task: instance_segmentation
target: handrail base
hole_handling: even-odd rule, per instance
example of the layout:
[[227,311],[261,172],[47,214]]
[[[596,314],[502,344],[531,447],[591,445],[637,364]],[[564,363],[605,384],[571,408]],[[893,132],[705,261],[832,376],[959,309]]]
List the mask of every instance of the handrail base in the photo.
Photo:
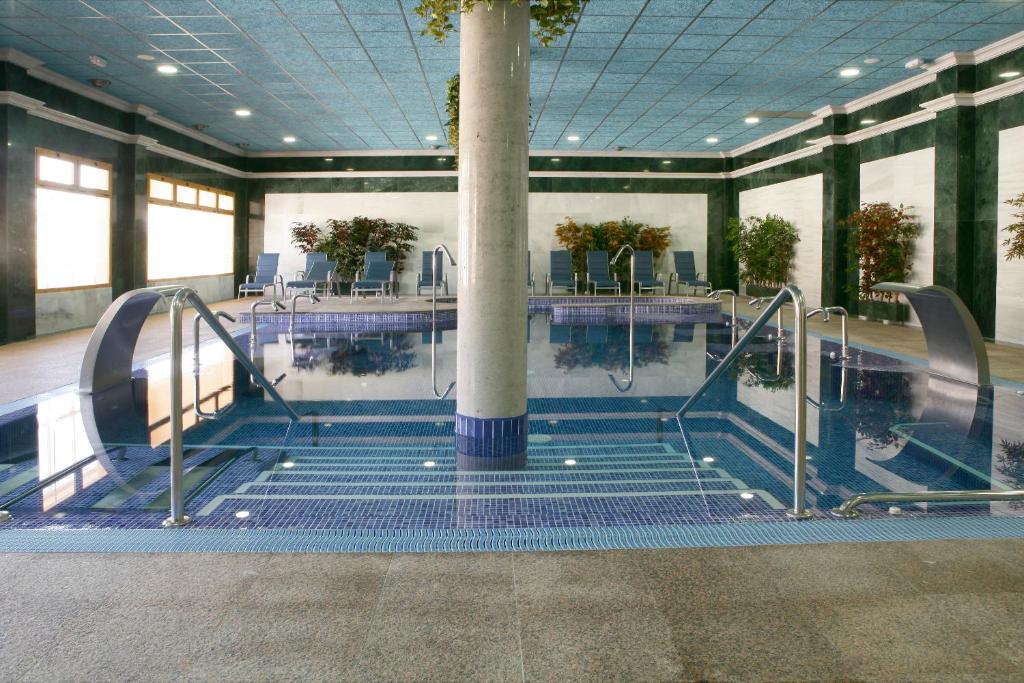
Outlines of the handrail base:
[[863,504],[885,502],[901,502],[906,503],[929,502],[981,502],[1020,501],[1024,500],[1024,489],[996,490],[966,490],[910,492],[889,492],[861,493],[850,497],[837,507],[831,510],[832,515],[843,518],[853,518],[859,516],[855,508]]
[[813,519],[815,514],[805,509],[800,511],[793,509],[786,509],[786,516],[793,519],[801,521],[804,520]]
[[188,515],[184,515],[179,519],[170,516],[161,523],[161,527],[168,528],[181,527],[189,524],[194,520]]
[[6,523],[12,521],[13,517],[12,517],[11,513],[5,510],[0,510],[0,524]]
[[830,514],[836,517],[846,519],[852,519],[857,518],[861,515],[854,509],[852,508],[844,510],[841,506],[829,510]]

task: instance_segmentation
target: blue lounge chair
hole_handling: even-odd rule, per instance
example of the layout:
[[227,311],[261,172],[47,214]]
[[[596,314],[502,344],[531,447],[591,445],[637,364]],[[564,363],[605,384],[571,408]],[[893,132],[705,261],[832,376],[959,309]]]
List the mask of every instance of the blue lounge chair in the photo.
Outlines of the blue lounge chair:
[[297,290],[311,290],[314,294],[318,294],[318,287],[320,292],[330,296],[333,289],[333,277],[337,267],[337,261],[318,260],[313,262],[312,266],[306,275],[301,279],[290,281],[285,286],[293,293]]
[[[435,255],[434,264],[436,267],[438,280],[437,286],[441,288],[443,295],[448,296],[448,286],[447,277],[443,271],[443,258],[441,252],[426,251],[422,251],[422,265],[421,270],[418,276],[416,287],[416,295],[420,297],[420,292],[422,288],[433,288],[431,256]],[[432,291],[432,296],[436,295],[436,291]]]
[[322,252],[309,252],[305,254],[305,265],[303,269],[295,272],[295,280],[304,279],[311,269],[314,263],[327,260],[327,255]]
[[550,295],[554,286],[573,290],[573,294],[578,294],[578,275],[573,270],[570,251],[551,251],[550,256],[550,268],[546,278],[546,294]]
[[660,277],[660,274],[656,275],[654,272],[653,255],[652,251],[637,251],[635,254],[636,261],[635,274],[635,283],[637,287],[638,293],[643,293],[644,289],[649,290],[653,293],[656,288],[661,288],[664,295],[667,291],[665,283]]
[[532,257],[530,252],[528,250],[527,273],[527,285],[529,289],[531,296],[535,294],[535,280],[533,275],[532,266]]
[[263,295],[268,287],[273,287],[275,296],[280,283],[282,296],[284,295],[284,289],[283,278],[277,274],[279,258],[279,253],[260,253],[257,258],[256,274],[247,274],[245,282],[239,285],[238,292],[238,298],[254,293],[258,295]]
[[703,274],[696,272],[695,266],[694,253],[691,251],[673,251],[676,272],[670,278],[669,292],[671,289],[671,279],[674,278],[676,282],[676,293],[679,294],[679,285],[685,285],[693,289],[695,294],[697,288],[703,288],[709,292],[712,288],[712,283],[702,278]]
[[607,251],[587,251],[587,287],[588,293],[592,285],[595,296],[600,289],[612,290],[617,294],[621,294],[621,284],[617,281],[611,278],[609,271],[609,261]]
[[393,265],[390,261],[375,259],[367,262],[366,271],[359,279],[352,283],[350,302],[361,292],[374,292],[382,298],[390,295],[393,275]]

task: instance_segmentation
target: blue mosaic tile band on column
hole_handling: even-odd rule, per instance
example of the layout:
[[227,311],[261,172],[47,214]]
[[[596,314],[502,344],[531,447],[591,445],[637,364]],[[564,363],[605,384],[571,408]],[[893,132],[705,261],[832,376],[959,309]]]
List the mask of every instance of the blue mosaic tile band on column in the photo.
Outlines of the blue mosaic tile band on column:
[[527,451],[528,421],[527,414],[511,417],[482,418],[457,414],[455,421],[457,468],[474,470],[517,469],[525,467]]

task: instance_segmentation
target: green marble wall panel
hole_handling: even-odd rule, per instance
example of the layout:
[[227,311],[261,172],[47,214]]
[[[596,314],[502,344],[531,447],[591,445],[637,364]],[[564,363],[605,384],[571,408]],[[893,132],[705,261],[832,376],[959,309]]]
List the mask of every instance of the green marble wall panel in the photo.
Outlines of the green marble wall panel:
[[823,179],[822,282],[821,298],[824,305],[840,305],[849,308],[857,300],[849,294],[850,280],[856,281],[856,272],[851,279],[848,237],[848,231],[843,222],[845,218],[855,211],[859,203],[859,156],[856,145],[827,147],[822,153]]
[[974,108],[958,107],[939,112],[936,119],[935,172],[935,226],[934,283],[953,289],[973,311],[973,263],[974,161]]
[[9,342],[27,338],[35,335],[35,241],[34,218],[34,145],[27,135],[28,117],[25,111],[14,107],[0,106],[0,212],[0,342]]
[[995,336],[998,245],[998,205],[1000,113],[1002,102],[995,102],[976,108],[974,115],[974,135],[973,258],[974,265],[971,284],[973,302],[969,305],[984,335],[991,338]]

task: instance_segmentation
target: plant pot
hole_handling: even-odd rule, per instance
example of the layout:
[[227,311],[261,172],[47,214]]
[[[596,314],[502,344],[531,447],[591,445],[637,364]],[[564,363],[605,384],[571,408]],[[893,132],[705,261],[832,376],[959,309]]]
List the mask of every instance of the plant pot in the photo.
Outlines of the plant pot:
[[858,314],[861,316],[873,321],[892,323],[905,323],[909,318],[909,305],[897,302],[871,301],[859,300],[857,306]]
[[746,294],[751,297],[756,297],[775,296],[781,288],[775,288],[758,285],[746,284]]

